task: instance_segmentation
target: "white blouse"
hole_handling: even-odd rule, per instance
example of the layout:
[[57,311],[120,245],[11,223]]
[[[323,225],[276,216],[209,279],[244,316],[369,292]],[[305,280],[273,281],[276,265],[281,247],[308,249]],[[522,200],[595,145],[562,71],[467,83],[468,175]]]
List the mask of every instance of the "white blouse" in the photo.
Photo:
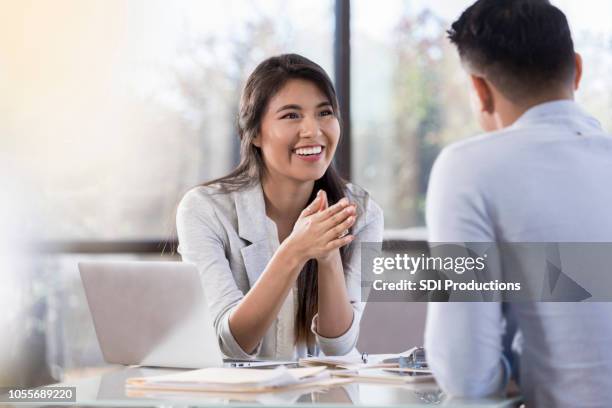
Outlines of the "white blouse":
[[296,359],[310,354],[343,355],[354,349],[358,339],[360,318],[363,309],[361,298],[361,242],[381,242],[383,231],[383,212],[363,189],[351,184],[347,186],[346,194],[350,201],[357,204],[357,219],[353,229],[354,240],[351,244],[350,258],[344,265],[348,294],[354,313],[353,321],[347,332],[336,338],[325,338],[315,331],[317,315],[313,319],[311,329],[315,335],[316,345],[314,350],[309,350],[306,344],[295,344],[294,324],[298,302],[296,285],[285,300],[277,317],[253,353],[247,354],[235,340],[229,328],[229,315],[257,280],[279,245],[276,225],[266,214],[262,186],[258,183],[238,192],[223,193],[218,186],[195,187],[182,198],[177,211],[178,250],[184,261],[194,263],[200,272],[204,291],[222,351],[227,357],[235,358]]

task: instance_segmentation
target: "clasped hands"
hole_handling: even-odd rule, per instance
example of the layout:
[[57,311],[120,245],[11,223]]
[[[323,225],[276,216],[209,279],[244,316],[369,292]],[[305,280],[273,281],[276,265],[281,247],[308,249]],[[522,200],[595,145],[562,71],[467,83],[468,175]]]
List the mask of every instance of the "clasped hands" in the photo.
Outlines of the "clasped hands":
[[286,244],[297,250],[301,261],[305,262],[311,259],[315,259],[319,262],[327,262],[339,253],[339,248],[353,241],[354,236],[349,233],[349,229],[354,225],[356,218],[356,204],[350,204],[347,198],[343,198],[333,205],[329,207],[326,193],[321,189],[315,198],[301,213],[294,226],[293,230],[287,239]]

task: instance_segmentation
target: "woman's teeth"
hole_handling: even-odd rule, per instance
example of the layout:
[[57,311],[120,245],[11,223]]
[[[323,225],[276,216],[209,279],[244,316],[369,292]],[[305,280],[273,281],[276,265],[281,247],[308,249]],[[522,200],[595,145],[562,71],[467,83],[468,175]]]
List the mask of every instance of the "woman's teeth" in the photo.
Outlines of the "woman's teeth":
[[313,155],[321,153],[323,147],[319,146],[314,146],[316,147],[301,148],[295,149],[295,153],[299,155]]

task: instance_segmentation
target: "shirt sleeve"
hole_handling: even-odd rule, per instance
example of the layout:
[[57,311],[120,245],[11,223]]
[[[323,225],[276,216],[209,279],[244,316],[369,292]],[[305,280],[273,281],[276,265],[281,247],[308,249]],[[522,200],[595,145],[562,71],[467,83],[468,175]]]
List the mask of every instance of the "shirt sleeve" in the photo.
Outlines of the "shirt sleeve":
[[425,345],[428,362],[440,387],[450,396],[468,398],[477,398],[502,394],[509,380],[510,368],[503,354],[502,339],[504,332],[504,321],[499,303],[467,302],[465,303],[429,303],[428,308],[425,337]]
[[[428,362],[440,387],[450,396],[473,398],[495,395],[503,392],[509,380],[509,366],[504,360],[502,344],[505,328],[501,304],[492,302],[440,303],[430,302],[428,308],[425,336],[425,344]],[[495,242],[494,226],[490,218],[484,195],[478,185],[478,176],[458,153],[452,150],[444,150],[437,159],[431,174],[427,196],[426,215],[430,243]]]
[[214,208],[204,192],[194,189],[187,193],[178,206],[176,219],[179,244],[178,251],[181,255],[183,261],[193,263],[199,271],[202,281],[202,285],[214,326],[222,352],[228,357],[248,359],[258,354],[261,348],[261,341],[253,352],[249,354],[241,348],[231,332],[229,325],[229,316],[244,296],[237,286],[232,274],[228,260],[225,254],[222,228],[216,217]]
[[353,319],[351,325],[347,331],[339,337],[333,338],[323,337],[316,332],[316,326],[318,315],[314,316],[311,329],[315,336],[320,349],[325,355],[346,355],[354,349],[358,340],[360,321],[363,310],[363,304],[361,300],[361,243],[368,242],[381,243],[384,229],[383,213],[380,207],[368,196],[363,217],[363,221],[360,227],[356,228],[354,241],[351,243],[352,247],[348,261],[344,265],[348,297],[353,310]]

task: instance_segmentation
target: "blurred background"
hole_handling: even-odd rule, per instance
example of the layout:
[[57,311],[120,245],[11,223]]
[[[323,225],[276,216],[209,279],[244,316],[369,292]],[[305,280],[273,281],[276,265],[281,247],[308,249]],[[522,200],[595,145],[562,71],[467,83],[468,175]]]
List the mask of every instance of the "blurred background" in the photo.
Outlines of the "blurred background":
[[[322,65],[336,82],[344,114],[346,131],[337,158],[343,175],[367,189],[384,209],[387,240],[411,241],[416,251],[425,246],[424,197],[432,163],[445,145],[479,132],[470,109],[467,80],[454,49],[446,39],[445,29],[472,1],[456,0],[319,0],[308,2],[289,0],[162,1],[158,0],[0,0],[0,185],[3,191],[0,221],[0,309],[4,311],[0,323],[0,383],[32,385],[85,375],[104,366],[75,264],[82,259],[172,259],[174,212],[181,195],[194,185],[225,174],[238,163],[238,143],[235,120],[241,87],[251,70],[265,57],[286,52],[299,53]],[[585,70],[578,101],[612,132],[612,3],[608,0],[555,0],[570,21],[577,51],[583,55]],[[363,319],[360,348],[367,352],[401,351],[421,342],[425,304],[369,304]],[[393,310],[394,320],[376,318]],[[383,330],[389,333],[383,340],[374,336]]]

